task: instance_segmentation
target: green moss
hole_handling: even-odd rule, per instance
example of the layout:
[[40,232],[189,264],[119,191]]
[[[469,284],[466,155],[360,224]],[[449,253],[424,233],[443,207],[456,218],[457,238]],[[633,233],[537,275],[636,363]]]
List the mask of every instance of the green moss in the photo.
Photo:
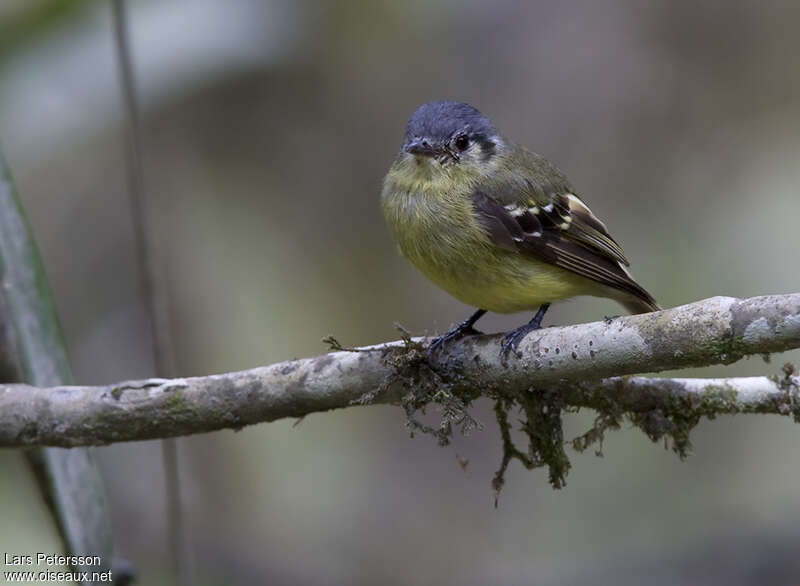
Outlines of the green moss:
[[[470,389],[470,385],[463,385],[463,375],[455,365],[438,363],[435,368],[429,361],[426,347],[410,338],[402,328],[404,346],[387,348],[383,358],[385,364],[392,368],[393,375],[375,391],[362,398],[362,402],[372,400],[375,395],[394,385],[402,386],[401,404],[406,414],[406,425],[413,437],[417,433],[432,435],[441,446],[449,445],[455,431],[465,435],[476,429],[481,429],[482,425],[470,412],[470,404],[482,394]],[[555,488],[563,488],[570,463],[564,449],[562,422],[563,406],[559,392],[545,390],[511,394],[503,391],[493,390],[488,393],[495,401],[495,414],[503,439],[503,459],[492,483],[497,496],[504,483],[504,473],[512,460],[517,460],[529,469],[547,466],[551,485]],[[518,449],[512,440],[509,416],[513,410],[521,413],[519,430],[528,441],[525,451]],[[431,404],[438,410],[438,422],[433,425],[427,424],[418,417],[425,414]]]
[[[393,368],[394,375],[388,384],[400,384],[403,389],[401,404],[406,414],[406,425],[412,437],[418,432],[434,436],[441,447],[449,445],[455,428],[465,435],[476,429],[482,429],[482,424],[470,414],[469,407],[478,394],[457,394],[454,389],[461,375],[452,369],[437,370],[432,367],[428,359],[427,348],[422,344],[411,339],[407,331],[398,326],[402,336],[403,346],[393,348],[384,355],[384,362]],[[425,414],[427,406],[433,404],[439,410],[439,420],[437,425],[433,426],[426,424],[417,417],[419,413]]]
[[[494,413],[502,437],[502,461],[492,481],[496,501],[505,482],[505,472],[514,459],[528,469],[547,467],[550,485],[556,489],[564,487],[571,464],[565,449],[568,444],[579,454],[594,446],[596,456],[603,456],[603,442],[608,431],[619,429],[627,419],[654,442],[662,441],[683,460],[691,451],[690,433],[703,418],[714,419],[717,415],[750,412],[776,412],[775,405],[745,404],[740,401],[736,390],[728,385],[721,385],[701,394],[685,393],[680,385],[646,397],[632,409],[630,400],[621,405],[617,397],[624,397],[624,388],[621,393],[585,390],[582,403],[591,405],[597,413],[590,429],[566,442],[563,435],[563,413],[579,410],[563,403],[563,391],[557,388],[511,392],[502,388],[484,389],[482,393],[471,388],[455,365],[429,362],[426,346],[412,339],[402,328],[403,346],[387,346],[380,349],[384,363],[393,371],[378,388],[363,395],[358,402],[367,403],[389,388],[400,387],[400,402],[406,414],[406,425],[412,436],[419,433],[435,436],[440,446],[449,445],[455,431],[466,434],[483,426],[468,412],[472,402],[482,395],[494,400]],[[772,378],[786,393],[785,404],[778,405],[778,411],[792,414],[800,422],[800,403],[795,366],[787,364],[783,369],[783,377]],[[720,342],[709,343],[710,349],[724,362],[733,362],[745,354],[742,340],[733,335]],[[425,414],[431,404],[438,410],[438,421],[434,424],[425,423],[418,417]],[[523,438],[523,447],[514,442],[514,432]],[[336,350],[351,350],[335,342]]]
[[746,345],[742,339],[733,333],[729,335],[723,336],[720,341],[712,345],[714,352],[720,359],[723,364],[730,364],[736,362],[744,357],[748,355]]
[[177,390],[165,394],[165,398],[162,407],[165,413],[166,414],[171,417],[182,416],[187,412],[188,406],[181,390]]
[[[527,470],[547,466],[550,485],[559,490],[566,485],[566,477],[571,465],[564,448],[562,414],[564,407],[560,393],[556,391],[534,389],[512,396],[498,396],[495,400],[495,414],[500,429],[503,445],[503,455],[500,467],[495,475],[492,484],[495,491],[496,499],[505,482],[504,474],[511,460],[518,460]],[[508,419],[510,411],[521,411],[520,429],[527,441],[527,450],[523,452],[517,448],[511,437],[511,426]]]
[[785,401],[780,410],[785,413],[792,413],[794,421],[800,423],[800,388],[795,377],[797,373],[797,368],[793,363],[787,362],[782,366],[782,376],[776,375],[768,377],[785,393]]

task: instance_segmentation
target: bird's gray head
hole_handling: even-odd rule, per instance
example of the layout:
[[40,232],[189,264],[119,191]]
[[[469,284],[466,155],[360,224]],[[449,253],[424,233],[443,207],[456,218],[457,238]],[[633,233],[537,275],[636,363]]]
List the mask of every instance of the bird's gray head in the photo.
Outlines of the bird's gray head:
[[418,164],[423,165],[435,162],[444,167],[455,165],[482,168],[489,166],[491,160],[503,146],[503,141],[489,119],[471,105],[453,101],[444,100],[425,103],[415,111],[408,122],[401,155],[415,159]]

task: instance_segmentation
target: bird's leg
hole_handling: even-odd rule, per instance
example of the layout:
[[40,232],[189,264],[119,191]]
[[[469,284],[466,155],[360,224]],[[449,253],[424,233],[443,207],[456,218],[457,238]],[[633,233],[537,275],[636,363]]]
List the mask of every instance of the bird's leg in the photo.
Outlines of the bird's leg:
[[512,351],[518,355],[517,350],[517,346],[525,337],[530,332],[541,328],[541,323],[544,316],[550,306],[550,302],[541,305],[534,317],[526,324],[510,332],[504,337],[500,354],[502,361],[505,363],[509,353]]
[[460,324],[444,334],[436,338],[429,346],[428,351],[429,356],[445,346],[447,342],[465,335],[473,335],[482,333],[472,327],[487,311],[483,309],[479,309]]

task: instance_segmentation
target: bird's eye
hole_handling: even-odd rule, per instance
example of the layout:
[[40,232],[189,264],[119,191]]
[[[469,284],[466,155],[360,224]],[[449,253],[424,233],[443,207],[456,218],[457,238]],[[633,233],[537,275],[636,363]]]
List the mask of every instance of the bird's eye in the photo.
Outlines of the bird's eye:
[[467,135],[462,134],[455,137],[454,144],[457,149],[463,151],[467,149],[469,145],[470,141]]

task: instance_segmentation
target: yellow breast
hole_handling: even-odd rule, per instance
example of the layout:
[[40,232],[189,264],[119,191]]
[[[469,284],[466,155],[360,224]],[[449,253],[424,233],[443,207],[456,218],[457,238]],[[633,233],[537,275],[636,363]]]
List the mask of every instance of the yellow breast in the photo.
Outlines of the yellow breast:
[[450,177],[448,181],[441,181],[437,176],[430,180],[424,176],[412,176],[394,166],[386,178],[382,195],[382,205],[385,218],[401,251],[419,270],[440,287],[467,305],[500,313],[511,313],[524,310],[533,310],[543,303],[562,299],[583,293],[585,280],[564,270],[517,253],[504,250],[494,245],[478,221],[473,209],[471,195],[475,182],[469,178]]

